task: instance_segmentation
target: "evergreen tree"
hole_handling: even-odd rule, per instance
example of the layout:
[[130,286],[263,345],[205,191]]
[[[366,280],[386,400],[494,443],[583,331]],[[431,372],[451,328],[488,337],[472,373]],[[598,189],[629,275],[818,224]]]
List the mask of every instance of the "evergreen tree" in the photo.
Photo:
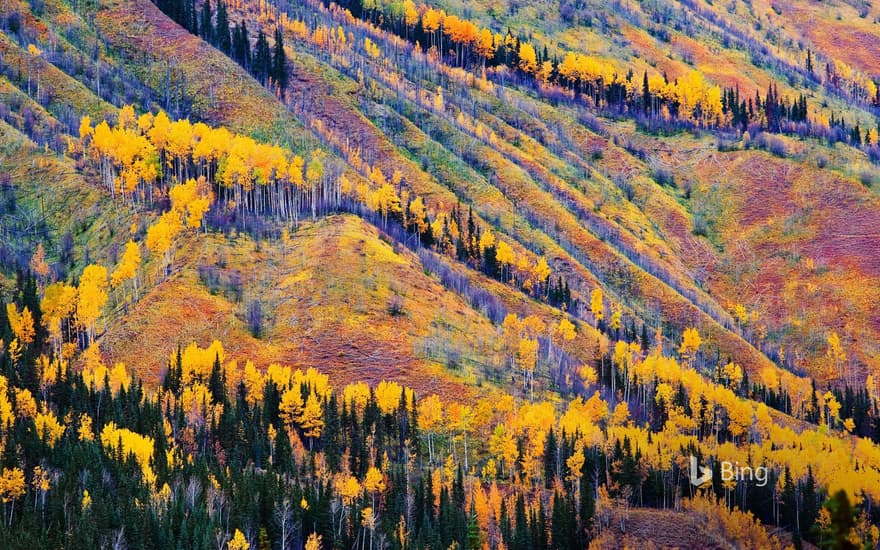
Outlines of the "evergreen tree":
[[254,47],[252,59],[252,73],[261,83],[265,84],[270,74],[272,63],[270,46],[261,28],[258,32],[257,40]]
[[830,522],[819,534],[821,548],[837,550],[854,550],[858,547],[850,539],[850,534],[856,523],[856,514],[845,491],[841,489],[829,498],[824,505],[829,514]]
[[217,4],[216,21],[214,31],[214,43],[216,47],[226,54],[231,54],[231,40],[227,8],[223,0],[218,0]]
[[213,16],[210,0],[205,0],[203,1],[200,13],[199,31],[202,38],[207,42],[213,44],[215,43],[214,38],[214,28],[212,20]]
[[288,84],[287,59],[284,48],[283,35],[280,27],[276,27],[274,37],[275,41],[274,50],[272,58],[272,78],[281,90],[285,90]]

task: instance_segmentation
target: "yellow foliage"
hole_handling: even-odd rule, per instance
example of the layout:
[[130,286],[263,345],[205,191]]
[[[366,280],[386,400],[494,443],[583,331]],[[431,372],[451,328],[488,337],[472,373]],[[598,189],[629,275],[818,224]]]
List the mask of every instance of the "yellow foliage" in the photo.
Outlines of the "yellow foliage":
[[51,483],[51,481],[48,473],[39,466],[34,466],[31,485],[35,491],[40,491],[44,492],[49,490]]
[[244,534],[240,530],[236,529],[232,538],[227,544],[227,550],[249,550],[250,546]]
[[685,329],[680,347],[678,351],[681,356],[690,360],[693,359],[702,343],[701,337],[696,329],[691,327]]
[[4,468],[0,477],[0,498],[4,504],[16,500],[25,494],[25,483],[24,472],[19,468]]
[[583,445],[579,444],[576,450],[566,461],[566,465],[570,472],[568,479],[570,481],[578,481],[582,476],[582,469],[585,462],[585,456],[583,450]]
[[597,321],[604,319],[603,294],[600,288],[596,288],[591,292],[590,299],[590,308],[593,315]]
[[630,413],[629,408],[627,402],[623,401],[616,405],[611,416],[611,425],[622,425],[626,423],[629,419]]
[[133,455],[141,468],[144,481],[152,486],[156,478],[151,466],[151,461],[153,456],[154,442],[151,437],[135,433],[126,428],[118,428],[114,422],[108,422],[101,431],[100,438],[103,447],[112,457],[114,452],[124,457]]
[[337,494],[341,497],[345,506],[349,506],[360,496],[362,488],[357,479],[349,474],[342,473],[337,476],[334,483]]
[[385,484],[384,475],[378,469],[373,466],[371,466],[366,473],[364,483],[364,489],[371,493],[382,493],[385,489]]
[[51,411],[37,414],[34,419],[36,429],[40,438],[47,443],[50,447],[54,447],[56,442],[60,439],[63,434],[65,429]]
[[375,391],[376,402],[380,410],[383,414],[391,414],[395,412],[400,404],[403,389],[397,382],[388,382],[384,380],[380,382]]
[[356,382],[346,385],[343,391],[343,397],[344,401],[351,409],[362,413],[370,398],[370,388],[365,382]]
[[35,399],[29,390],[25,389],[15,389],[15,397],[17,412],[20,417],[33,418],[37,415],[37,407]]
[[739,387],[743,379],[743,371],[741,367],[729,361],[722,369],[722,375],[727,379],[728,387],[733,388]]
[[9,387],[7,378],[1,375],[0,376],[0,425],[5,426],[9,425],[14,420],[14,415],[11,403],[8,398],[8,391]]
[[[215,361],[219,360],[221,366],[225,360],[225,351],[222,342],[215,340],[206,348],[202,348],[194,343],[189,344],[181,353],[181,362],[182,380],[184,384],[189,384],[196,381],[200,381],[204,382],[208,380]],[[170,356],[170,361],[176,361],[176,352]]]
[[111,276],[111,287],[117,287],[125,281],[130,280],[135,278],[141,262],[141,257],[139,245],[130,239],[126,244],[124,253],[116,269]]
[[322,536],[317,534],[313,532],[308,537],[305,544],[304,550],[320,550],[322,547]]
[[62,320],[66,318],[74,311],[76,304],[76,297],[77,289],[62,282],[58,282],[48,285],[45,290],[43,298],[41,302],[41,309],[43,313],[43,320],[50,335],[55,340],[60,341],[62,335],[61,330]]
[[80,419],[78,433],[78,437],[80,441],[93,441],[94,437],[92,423],[92,418],[85,413],[80,416]]
[[78,299],[76,311],[78,323],[84,328],[89,328],[94,334],[94,324],[100,316],[108,298],[107,291],[107,270],[102,266],[93,264],[86,267],[81,277],[78,292]]
[[519,49],[520,69],[529,74],[535,74],[537,70],[537,59],[534,47],[529,42],[522,42]]
[[503,266],[510,267],[516,263],[516,256],[512,248],[504,241],[499,241],[496,250],[496,258],[499,264]]
[[594,384],[598,381],[598,374],[594,368],[588,365],[582,365],[578,371],[579,374],[585,386],[588,387]]
[[310,393],[307,399],[302,411],[297,419],[297,421],[306,437],[316,438],[320,436],[324,426],[323,411],[319,398],[315,393]]
[[34,323],[32,315],[28,307],[23,307],[20,313],[14,303],[6,303],[7,318],[13,333],[22,346],[26,346],[33,342],[35,334]]
[[443,405],[440,399],[435,393],[419,401],[418,410],[418,424],[420,428],[429,431],[435,431],[443,425]]

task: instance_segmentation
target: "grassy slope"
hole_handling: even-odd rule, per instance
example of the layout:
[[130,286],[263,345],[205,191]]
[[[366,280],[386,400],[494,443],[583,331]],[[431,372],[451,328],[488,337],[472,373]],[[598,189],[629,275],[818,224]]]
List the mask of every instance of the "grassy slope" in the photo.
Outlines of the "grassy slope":
[[95,15],[95,26],[119,60],[159,95],[174,87],[185,101],[191,101],[193,112],[199,119],[226,126],[233,130],[249,134],[266,141],[282,143],[298,150],[313,148],[318,143],[285,108],[282,103],[237,64],[166,17],[148,0],[110,0],[101,4]]
[[[139,361],[147,369],[143,374],[155,382],[177,345],[194,341],[206,346],[212,339],[221,339],[232,359],[251,358],[262,369],[274,362],[301,367],[315,366],[333,374],[334,383],[395,379],[422,392],[437,392],[447,396],[468,396],[477,377],[471,366],[495,361],[494,340],[483,336],[495,333],[489,321],[423,271],[418,260],[410,251],[398,250],[380,238],[375,228],[352,216],[334,216],[301,226],[288,242],[255,242],[245,235],[228,239],[216,234],[186,239],[177,255],[181,259],[174,276],[152,289],[125,318],[114,324],[101,341],[112,360],[138,356],[141,349],[156,350]],[[245,283],[240,303],[230,292],[212,291],[201,282],[197,270],[199,265],[216,266],[224,281],[237,276]],[[252,337],[245,319],[246,304],[259,299],[267,322],[261,339]],[[444,348],[453,348],[462,356],[460,371],[444,371],[437,360],[445,360]],[[394,294],[402,298],[403,315],[392,315],[386,307]]]
[[[103,191],[90,184],[75,168],[72,161],[44,151],[31,141],[28,137],[4,122],[0,122],[0,172],[8,175],[14,191],[17,207],[13,215],[28,222],[33,231],[25,238],[33,248],[39,242],[44,242],[50,259],[56,256],[56,249],[50,243],[58,243],[65,232],[69,231],[75,240],[73,271],[79,271],[85,264],[85,253],[93,261],[108,262],[114,248],[118,248],[127,238],[132,213],[123,208],[106,208],[108,197]],[[77,204],[75,211],[70,209],[71,204]]]

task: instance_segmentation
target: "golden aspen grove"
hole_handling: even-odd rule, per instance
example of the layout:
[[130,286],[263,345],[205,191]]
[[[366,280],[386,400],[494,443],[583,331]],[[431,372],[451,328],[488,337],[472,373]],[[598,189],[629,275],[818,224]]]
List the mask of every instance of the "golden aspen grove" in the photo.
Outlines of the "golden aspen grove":
[[0,13],[0,549],[432,550],[707,549],[880,549],[880,12],[875,3],[838,0],[542,0],[4,0]]

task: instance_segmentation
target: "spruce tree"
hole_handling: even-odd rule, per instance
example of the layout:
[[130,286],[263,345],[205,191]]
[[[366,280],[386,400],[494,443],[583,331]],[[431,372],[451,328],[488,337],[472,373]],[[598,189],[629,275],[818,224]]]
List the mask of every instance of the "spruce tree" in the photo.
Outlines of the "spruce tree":
[[286,54],[284,50],[283,35],[279,26],[275,28],[275,44],[272,59],[272,65],[271,76],[281,90],[285,90],[288,84],[287,61]]
[[217,5],[216,22],[214,30],[214,39],[216,47],[226,54],[231,54],[231,41],[227,8],[223,0],[218,0]]
[[210,0],[204,0],[200,13],[199,32],[203,40],[214,45],[214,29],[212,19],[212,10]]

